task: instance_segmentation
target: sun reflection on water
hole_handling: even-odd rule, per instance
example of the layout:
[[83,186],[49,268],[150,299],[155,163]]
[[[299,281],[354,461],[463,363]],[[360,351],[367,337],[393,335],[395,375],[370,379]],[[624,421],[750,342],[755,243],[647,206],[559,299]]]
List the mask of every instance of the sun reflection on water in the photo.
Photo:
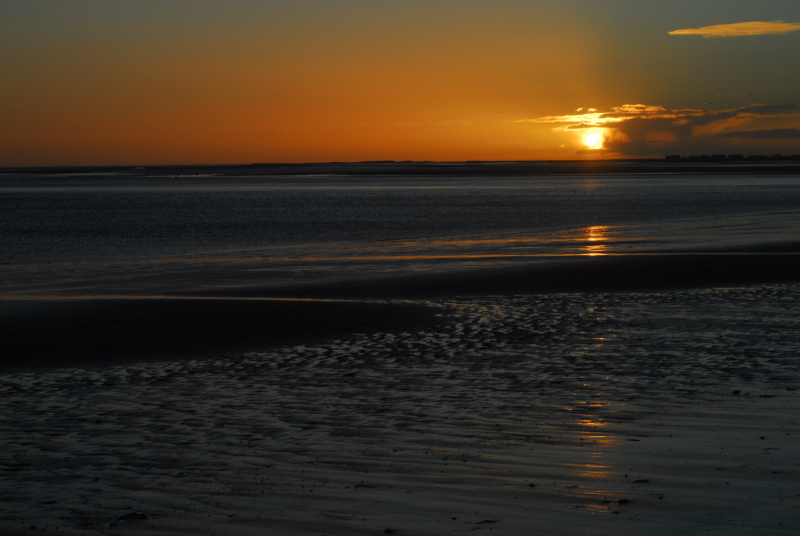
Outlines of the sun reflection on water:
[[585,229],[586,238],[590,243],[583,247],[583,251],[590,256],[597,256],[605,254],[608,249],[608,245],[604,243],[593,243],[596,242],[605,241],[607,238],[608,226],[592,226]]

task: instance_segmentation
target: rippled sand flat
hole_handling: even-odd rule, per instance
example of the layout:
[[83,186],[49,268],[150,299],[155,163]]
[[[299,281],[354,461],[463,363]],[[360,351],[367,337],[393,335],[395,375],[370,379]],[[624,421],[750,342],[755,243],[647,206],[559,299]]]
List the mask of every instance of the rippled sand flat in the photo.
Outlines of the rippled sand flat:
[[414,332],[382,332],[225,358],[5,373],[0,376],[0,493],[0,531],[4,534],[461,534],[478,530],[504,534],[796,534],[800,527],[800,477],[797,441],[800,430],[800,329],[800,284],[642,293],[598,293],[465,297],[423,303],[440,311],[446,321]]

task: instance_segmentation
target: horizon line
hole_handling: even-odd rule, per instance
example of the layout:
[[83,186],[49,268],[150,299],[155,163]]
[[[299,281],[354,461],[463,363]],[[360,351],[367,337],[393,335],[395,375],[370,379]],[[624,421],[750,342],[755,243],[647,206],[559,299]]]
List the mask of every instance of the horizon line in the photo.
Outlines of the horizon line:
[[[661,157],[645,157],[590,159],[541,159],[519,160],[372,160],[348,161],[271,162],[238,163],[168,164],[68,164],[15,166],[0,166],[0,174],[13,170],[54,169],[123,169],[140,170],[163,168],[211,168],[234,167],[338,165],[421,164],[446,165],[453,164],[522,164],[545,163],[562,163],[585,164],[605,162],[661,162],[674,163],[674,155],[668,155]],[[792,160],[800,160],[800,155],[763,154],[743,155],[704,155],[690,155],[679,157],[685,160],[696,158],[707,158],[736,156],[742,159],[756,158]]]

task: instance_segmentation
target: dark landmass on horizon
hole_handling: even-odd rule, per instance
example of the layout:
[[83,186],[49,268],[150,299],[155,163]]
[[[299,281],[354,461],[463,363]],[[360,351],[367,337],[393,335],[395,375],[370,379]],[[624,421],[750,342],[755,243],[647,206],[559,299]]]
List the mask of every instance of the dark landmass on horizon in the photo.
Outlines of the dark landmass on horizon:
[[711,174],[716,173],[783,174],[800,172],[800,155],[783,156],[779,155],[709,155],[689,156],[671,155],[661,159],[556,160],[439,162],[431,161],[382,161],[303,163],[261,163],[245,164],[73,166],[29,167],[0,167],[0,175],[34,175],[38,174],[59,175],[91,175],[107,173],[131,177],[186,176],[210,175],[217,176],[288,176],[296,175],[403,176],[518,176],[589,174],[687,173]]

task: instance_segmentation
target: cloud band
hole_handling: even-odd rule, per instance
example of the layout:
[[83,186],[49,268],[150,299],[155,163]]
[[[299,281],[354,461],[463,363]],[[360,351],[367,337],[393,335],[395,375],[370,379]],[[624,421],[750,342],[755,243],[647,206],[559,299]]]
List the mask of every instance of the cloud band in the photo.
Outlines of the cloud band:
[[[741,143],[782,142],[781,147],[795,147],[800,139],[800,130],[796,126],[800,120],[800,106],[793,104],[767,105],[752,105],[740,108],[721,110],[680,109],[674,110],[659,106],[636,104],[626,104],[612,108],[609,112],[594,111],[585,113],[523,119],[515,122],[541,123],[551,125],[552,131],[563,133],[580,133],[600,129],[603,133],[603,149],[613,153],[629,155],[651,155],[668,150],[676,154],[683,151],[696,153],[715,150],[723,151],[731,144],[725,144],[723,140],[731,140],[734,147],[741,147]],[[783,123],[783,128],[759,129],[758,126],[771,126],[777,123]]]

